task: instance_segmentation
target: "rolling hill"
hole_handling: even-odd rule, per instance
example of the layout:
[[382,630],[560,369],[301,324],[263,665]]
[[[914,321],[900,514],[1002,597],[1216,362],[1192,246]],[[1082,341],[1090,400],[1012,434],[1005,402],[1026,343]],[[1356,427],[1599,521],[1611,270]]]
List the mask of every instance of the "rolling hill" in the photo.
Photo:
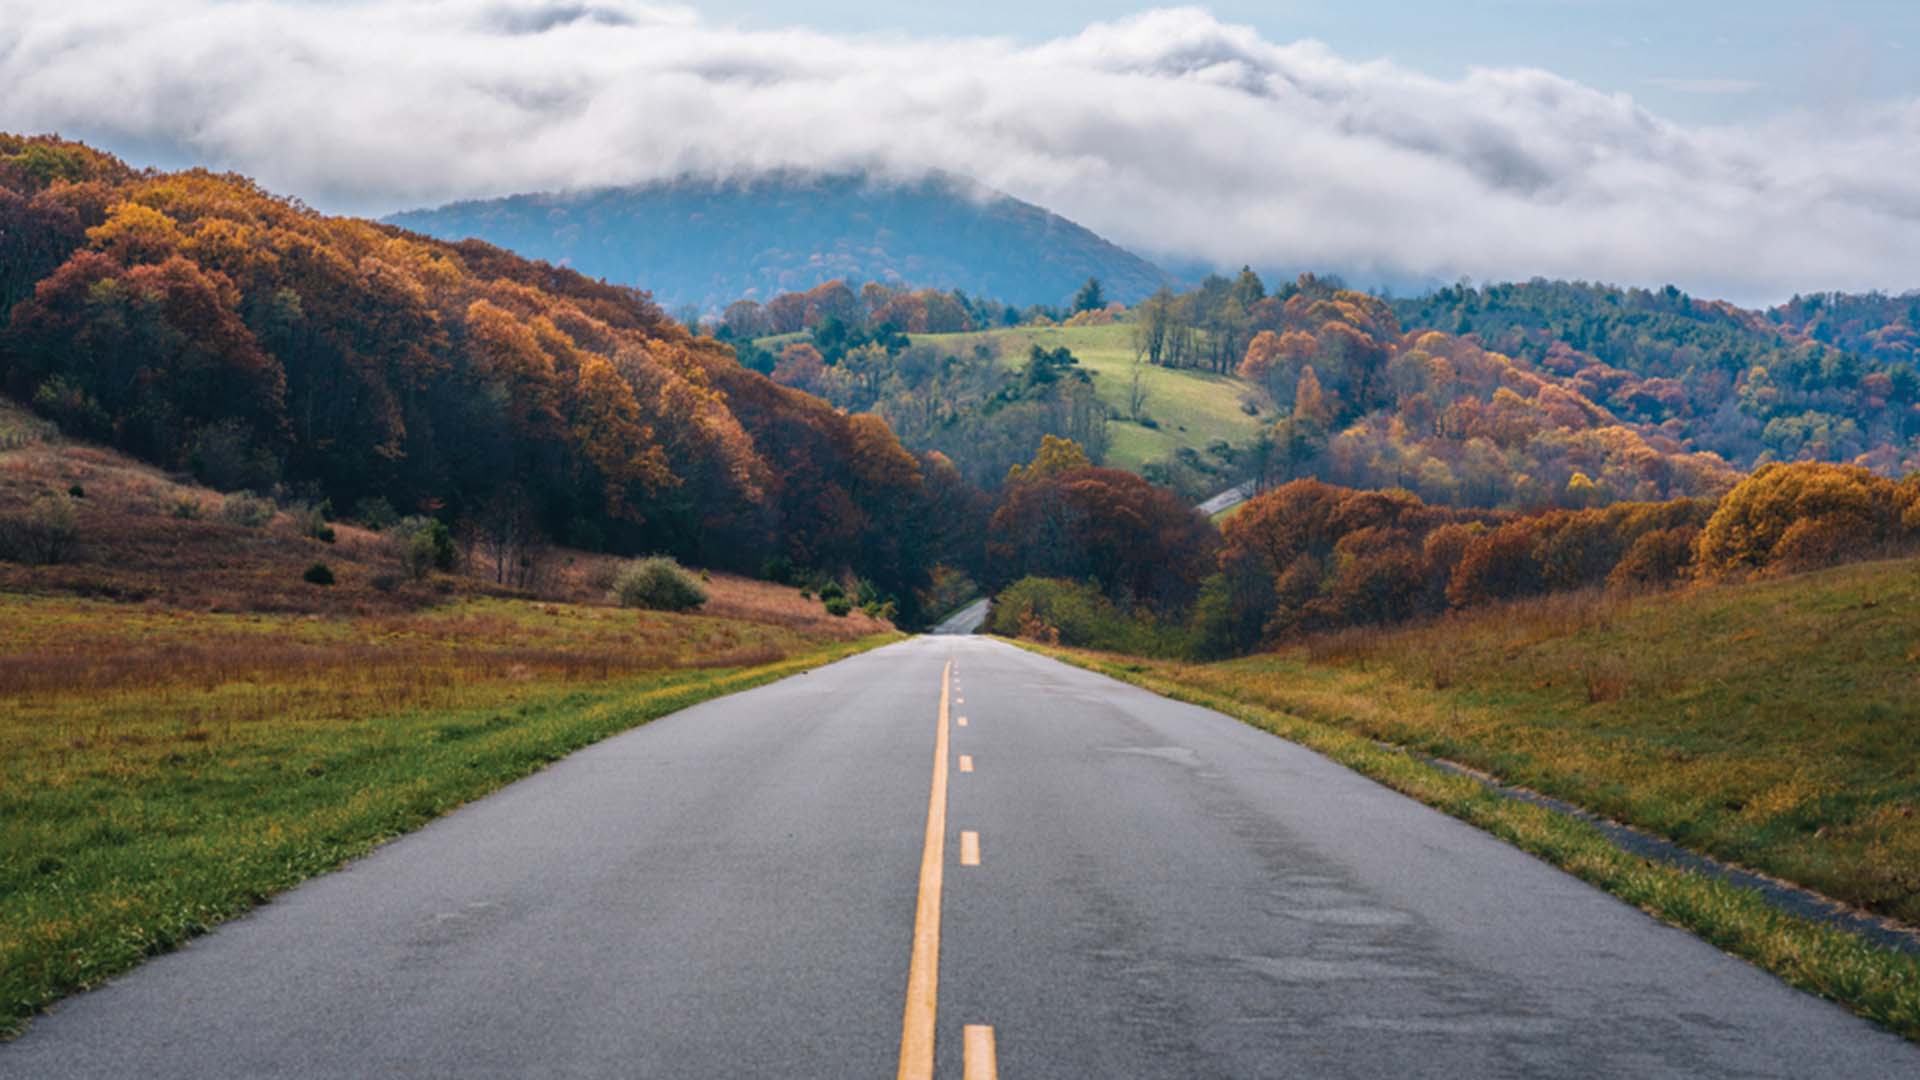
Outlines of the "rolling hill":
[[766,300],[779,292],[803,290],[831,279],[959,290],[1019,305],[1065,303],[1088,277],[1100,277],[1109,296],[1129,303],[1149,294],[1168,279],[1156,266],[1053,213],[957,177],[937,175],[911,182],[891,182],[867,175],[778,172],[739,182],[689,178],[641,186],[564,194],[529,194],[406,212],[388,222],[445,240],[475,238],[619,284],[644,285],[661,304],[715,310],[743,296]]

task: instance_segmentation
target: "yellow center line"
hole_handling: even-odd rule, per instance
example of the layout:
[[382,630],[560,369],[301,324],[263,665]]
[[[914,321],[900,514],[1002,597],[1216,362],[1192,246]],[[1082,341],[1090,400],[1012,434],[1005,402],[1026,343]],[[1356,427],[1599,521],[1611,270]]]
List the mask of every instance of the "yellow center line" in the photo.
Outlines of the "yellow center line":
[[978,866],[980,862],[980,844],[978,831],[963,831],[960,835],[961,844],[960,865],[965,866]]
[[949,739],[949,703],[952,667],[950,660],[943,671],[933,769],[903,1023],[897,1080],[933,1080],[934,1060],[945,827],[947,803]]
[[963,1080],[997,1080],[997,1071],[994,1030],[990,1025],[964,1025],[963,1030]]
[[964,727],[968,726],[968,719],[963,716],[957,719],[957,726]]
[[973,756],[964,754],[959,756],[959,771],[963,773],[969,773],[973,772]]

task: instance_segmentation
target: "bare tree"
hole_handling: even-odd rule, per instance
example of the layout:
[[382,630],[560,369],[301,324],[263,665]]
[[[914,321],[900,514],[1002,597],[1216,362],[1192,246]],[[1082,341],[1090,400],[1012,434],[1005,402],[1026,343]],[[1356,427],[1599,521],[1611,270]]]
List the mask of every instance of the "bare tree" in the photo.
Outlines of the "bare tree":
[[1150,396],[1150,392],[1145,377],[1146,362],[1143,356],[1136,356],[1131,372],[1128,390],[1128,417],[1135,422],[1139,422],[1145,415],[1145,408]]
[[508,489],[497,496],[471,521],[469,530],[470,564],[477,569],[490,570],[496,584],[528,589],[537,585],[545,551],[544,540],[527,499],[518,489]]

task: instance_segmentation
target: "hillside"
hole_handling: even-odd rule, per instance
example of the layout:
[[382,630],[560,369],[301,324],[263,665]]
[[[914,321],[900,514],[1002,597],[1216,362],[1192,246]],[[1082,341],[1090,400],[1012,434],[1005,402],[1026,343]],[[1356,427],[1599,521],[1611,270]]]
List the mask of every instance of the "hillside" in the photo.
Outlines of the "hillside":
[[[1091,376],[1098,399],[1111,410],[1104,464],[1142,473],[1151,465],[1166,466],[1188,452],[1199,456],[1196,460],[1222,470],[1230,463],[1216,452],[1220,443],[1241,447],[1257,437],[1263,416],[1243,407],[1248,398],[1257,398],[1258,389],[1234,376],[1192,369],[1136,364],[1131,325],[1021,328],[967,334],[915,336],[913,340],[949,350],[968,349],[978,342],[994,349],[1003,364],[1014,369],[1026,363],[1032,347],[1068,350]],[[1140,377],[1141,410],[1138,419],[1132,415],[1133,377],[1137,367]]]
[[956,547],[974,523],[948,506],[960,482],[943,463],[910,455],[886,428],[739,368],[727,346],[691,335],[643,295],[474,241],[453,245],[362,220],[321,215],[230,174],[140,172],[80,144],[0,135],[0,309],[12,311],[0,339],[0,384],[72,436],[101,442],[224,491],[276,492],[360,520],[383,513],[430,515],[484,548],[502,584],[529,577],[551,544],[618,554],[666,552],[703,567],[756,573],[773,564],[869,581],[910,623],[931,566],[969,557]]
[[1166,276],[1150,263],[1037,206],[943,175],[902,183],[867,176],[775,173],[740,182],[686,179],[643,186],[558,195],[529,194],[406,212],[387,219],[393,224],[451,241],[473,237],[595,277],[648,289],[656,300],[671,307],[690,304],[712,313],[740,298],[770,299],[780,292],[802,291],[833,279],[965,292],[1019,305],[1064,304],[1089,277],[1100,277],[1110,296],[1130,303],[1160,287]]
[[1763,313],[1691,297],[1671,287],[1657,291],[1539,280],[1474,288],[1453,287],[1393,305],[1406,329],[1473,335],[1487,348],[1512,356],[1541,376],[1592,400],[1625,423],[1643,426],[1747,468],[1764,461],[1804,459],[1857,462],[1893,476],[1920,466],[1920,372],[1914,367],[1914,297],[1815,295]]

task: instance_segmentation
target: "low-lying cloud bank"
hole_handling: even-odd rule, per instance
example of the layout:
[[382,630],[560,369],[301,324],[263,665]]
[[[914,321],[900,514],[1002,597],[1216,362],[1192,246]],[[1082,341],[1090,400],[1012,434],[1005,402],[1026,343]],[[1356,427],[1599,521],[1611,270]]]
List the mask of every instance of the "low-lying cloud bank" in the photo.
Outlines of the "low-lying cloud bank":
[[773,167],[957,172],[1051,208],[1145,253],[1226,264],[1344,269],[1356,282],[1557,276],[1650,284],[1671,281],[1698,293],[1762,302],[1804,289],[1920,288],[1920,102],[1736,128],[1681,127],[1613,95],[1537,70],[1479,70],[1447,82],[1385,62],[1353,63],[1312,42],[1278,44],[1191,7],[1151,12],[1047,43],[745,30],[707,22],[688,10],[621,0],[530,0],[298,3],[287,0],[0,0],[0,130],[65,132],[144,161],[236,168],[324,208],[376,214],[455,198],[629,183],[690,173],[732,175]]

